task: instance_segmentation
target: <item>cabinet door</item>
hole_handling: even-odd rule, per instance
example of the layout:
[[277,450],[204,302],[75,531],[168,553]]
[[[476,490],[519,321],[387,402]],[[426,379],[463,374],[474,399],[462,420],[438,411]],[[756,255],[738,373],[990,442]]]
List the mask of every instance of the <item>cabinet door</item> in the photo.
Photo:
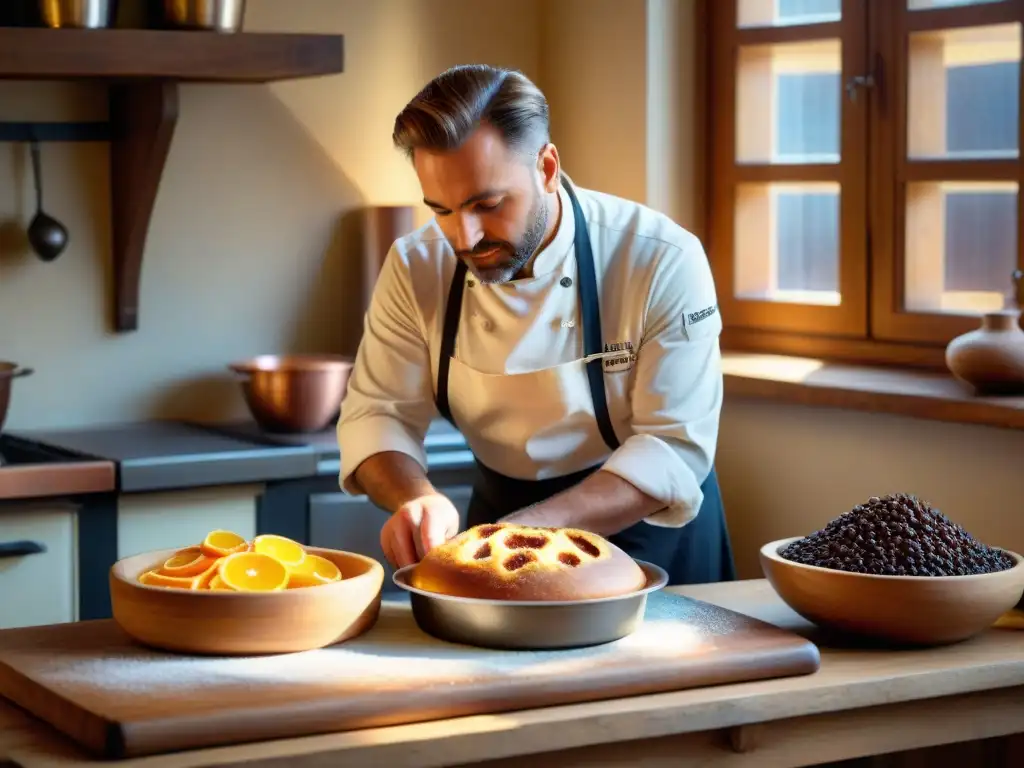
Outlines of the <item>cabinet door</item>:
[[213,488],[181,492],[126,494],[118,498],[118,559],[154,550],[185,547],[198,544],[211,530],[220,529],[233,531],[250,540],[256,533],[256,502],[263,489],[262,484]]
[[[374,558],[383,565],[385,571],[384,592],[398,591],[392,581],[393,570],[384,556],[380,546],[380,532],[389,515],[371,502],[366,496],[351,496],[343,493],[316,494],[310,498],[310,544],[314,546],[348,551]],[[438,490],[449,497],[461,514],[460,529],[464,529],[472,488],[467,485],[440,487]]]
[[0,629],[70,622],[77,620],[77,553],[76,532],[77,510],[73,505],[51,504],[32,506],[20,505],[14,506],[0,506]]

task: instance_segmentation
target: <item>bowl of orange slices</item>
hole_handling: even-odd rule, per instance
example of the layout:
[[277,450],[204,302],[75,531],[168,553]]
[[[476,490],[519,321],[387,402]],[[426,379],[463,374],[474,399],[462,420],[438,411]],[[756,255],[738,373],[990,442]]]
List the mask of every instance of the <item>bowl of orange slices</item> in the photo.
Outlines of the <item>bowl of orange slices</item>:
[[164,650],[201,655],[254,655],[295,652],[324,647],[358,636],[373,626],[379,614],[384,569],[376,560],[356,553],[306,546],[285,537],[272,534],[259,535],[250,540],[234,532],[217,529],[194,546],[148,552],[124,558],[112,566],[109,578],[113,616],[118,625],[137,642]]

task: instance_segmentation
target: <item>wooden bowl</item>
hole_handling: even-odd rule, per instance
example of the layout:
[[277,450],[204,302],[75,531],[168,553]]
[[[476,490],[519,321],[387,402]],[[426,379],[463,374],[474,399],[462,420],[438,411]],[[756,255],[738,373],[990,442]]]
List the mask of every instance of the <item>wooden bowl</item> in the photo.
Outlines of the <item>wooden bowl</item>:
[[324,647],[359,636],[375,625],[379,613],[384,575],[383,567],[374,559],[345,551],[306,547],[307,551],[335,562],[343,575],[340,581],[317,586],[273,592],[190,591],[142,585],[137,580],[140,574],[166,561],[177,549],[150,552],[122,559],[111,568],[109,580],[114,619],[129,636],[141,643],[159,649],[193,654],[248,655],[296,652]]
[[1017,564],[1006,571],[980,575],[937,577],[887,576],[852,573],[801,564],[783,559],[778,552],[799,537],[766,543],[760,550],[760,560],[764,574],[783,601],[807,620],[829,631],[901,644],[918,645],[937,645],[958,642],[981,633],[1018,602],[1024,592],[1024,558],[1017,553],[1006,551]]

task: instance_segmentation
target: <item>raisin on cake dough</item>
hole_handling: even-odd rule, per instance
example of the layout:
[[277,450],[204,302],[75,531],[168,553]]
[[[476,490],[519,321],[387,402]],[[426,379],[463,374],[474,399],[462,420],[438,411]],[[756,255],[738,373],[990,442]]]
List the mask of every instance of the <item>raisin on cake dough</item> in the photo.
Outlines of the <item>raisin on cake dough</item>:
[[560,601],[602,598],[627,594],[646,587],[646,574],[633,559],[621,549],[604,538],[591,532],[570,528],[542,528],[500,523],[475,526],[430,551],[412,571],[410,582],[413,587],[426,591],[460,597],[528,601]]

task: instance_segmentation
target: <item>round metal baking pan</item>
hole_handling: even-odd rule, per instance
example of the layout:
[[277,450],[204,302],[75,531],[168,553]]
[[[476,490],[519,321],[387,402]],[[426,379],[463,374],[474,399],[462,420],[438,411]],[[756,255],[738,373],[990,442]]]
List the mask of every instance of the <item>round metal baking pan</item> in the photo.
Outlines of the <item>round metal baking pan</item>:
[[643,589],[620,596],[576,601],[512,601],[458,597],[429,592],[415,588],[409,584],[408,577],[415,565],[406,566],[393,573],[393,583],[408,592],[415,621],[424,632],[444,641],[494,649],[543,650],[566,649],[598,645],[615,641],[631,634],[643,620],[648,594],[664,587],[668,582],[668,574],[657,565],[641,560],[635,560],[647,575],[647,584]]

